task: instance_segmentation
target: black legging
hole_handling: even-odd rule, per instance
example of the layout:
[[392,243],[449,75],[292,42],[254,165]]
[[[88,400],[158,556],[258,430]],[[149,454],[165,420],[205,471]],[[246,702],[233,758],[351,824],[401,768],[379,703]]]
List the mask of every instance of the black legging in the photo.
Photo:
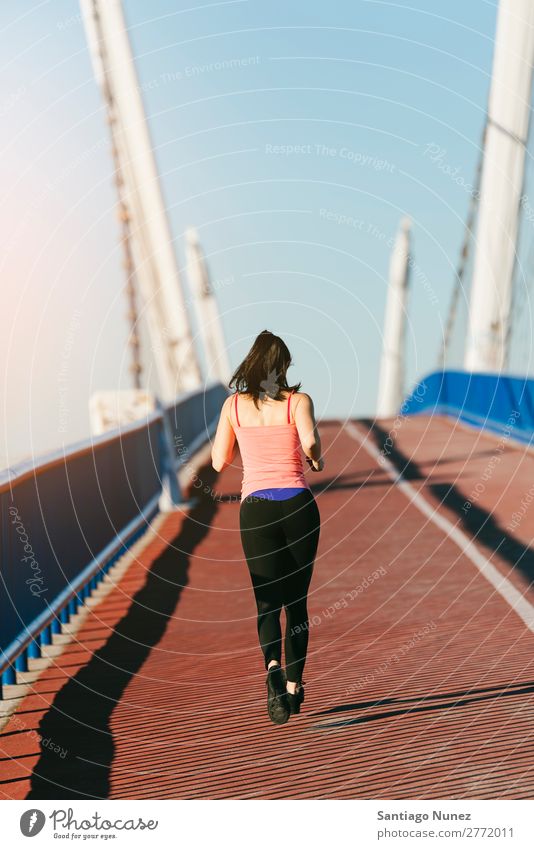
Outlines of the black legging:
[[320,534],[320,514],[314,497],[310,490],[306,489],[289,499],[278,501],[257,496],[248,496],[240,504],[240,530],[242,543],[252,582],[258,613],[257,628],[266,668],[272,659],[281,663],[282,639],[280,621],[281,607],[286,609],[285,655],[287,680],[301,682],[305,662],[308,642],[308,627],[307,596]]

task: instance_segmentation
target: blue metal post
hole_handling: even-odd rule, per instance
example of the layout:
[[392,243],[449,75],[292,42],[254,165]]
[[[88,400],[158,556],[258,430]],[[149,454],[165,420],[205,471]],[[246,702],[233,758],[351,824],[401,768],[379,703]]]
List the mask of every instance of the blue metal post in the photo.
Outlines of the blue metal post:
[[13,665],[9,665],[2,673],[2,685],[11,685],[16,684],[16,674],[15,669]]
[[39,639],[34,639],[29,645],[27,649],[27,654],[28,658],[41,658],[41,648],[40,644]]
[[28,667],[27,663],[28,657],[28,650],[24,649],[21,653],[15,660],[14,664],[16,672],[24,672],[28,671]]
[[16,684],[16,673],[13,666],[9,665],[2,673],[0,679],[0,700],[4,699],[5,695],[4,690],[5,685],[12,685]]
[[52,624],[46,626],[42,631],[39,637],[41,646],[52,645]]

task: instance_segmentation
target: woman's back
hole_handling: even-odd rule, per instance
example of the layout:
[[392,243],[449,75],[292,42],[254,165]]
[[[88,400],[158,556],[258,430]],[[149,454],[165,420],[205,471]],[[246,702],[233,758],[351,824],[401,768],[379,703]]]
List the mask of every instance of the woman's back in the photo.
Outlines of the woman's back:
[[239,425],[243,427],[247,426],[276,426],[294,422],[294,411],[301,397],[300,393],[284,391],[282,400],[274,400],[267,397],[263,400],[259,400],[257,409],[252,396],[245,393],[235,393],[234,398],[237,398],[238,407]]
[[304,473],[299,433],[293,417],[293,405],[297,405],[299,399],[293,401],[295,393],[291,392],[281,401],[268,400],[259,402],[259,409],[256,409],[252,398],[237,393],[233,395],[231,409],[233,414],[231,421],[239,445],[243,463],[243,474],[241,496],[242,500],[248,495],[258,490],[269,488],[309,488]]

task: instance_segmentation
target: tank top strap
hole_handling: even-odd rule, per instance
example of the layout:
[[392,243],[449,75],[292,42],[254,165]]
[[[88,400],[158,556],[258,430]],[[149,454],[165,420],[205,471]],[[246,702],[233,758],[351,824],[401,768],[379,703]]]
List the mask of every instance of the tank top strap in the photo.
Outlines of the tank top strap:
[[238,408],[237,404],[238,398],[238,393],[236,390],[235,397],[235,413],[237,425],[240,426],[240,424],[238,414]]
[[288,403],[287,412],[288,424],[292,423],[291,422],[290,411],[291,397],[294,391],[292,389],[288,397]]

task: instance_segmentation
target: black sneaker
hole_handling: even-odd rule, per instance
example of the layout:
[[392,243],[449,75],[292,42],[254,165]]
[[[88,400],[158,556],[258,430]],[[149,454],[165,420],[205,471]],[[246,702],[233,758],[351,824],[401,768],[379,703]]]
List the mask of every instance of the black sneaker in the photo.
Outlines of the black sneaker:
[[288,703],[290,715],[296,714],[300,713],[300,706],[304,700],[304,688],[301,683],[294,694],[287,692],[288,699]]
[[269,716],[272,722],[276,724],[283,724],[287,722],[290,714],[288,702],[286,686],[286,680],[284,672],[280,666],[273,666],[268,671],[266,681],[268,697],[267,702],[267,707]]

